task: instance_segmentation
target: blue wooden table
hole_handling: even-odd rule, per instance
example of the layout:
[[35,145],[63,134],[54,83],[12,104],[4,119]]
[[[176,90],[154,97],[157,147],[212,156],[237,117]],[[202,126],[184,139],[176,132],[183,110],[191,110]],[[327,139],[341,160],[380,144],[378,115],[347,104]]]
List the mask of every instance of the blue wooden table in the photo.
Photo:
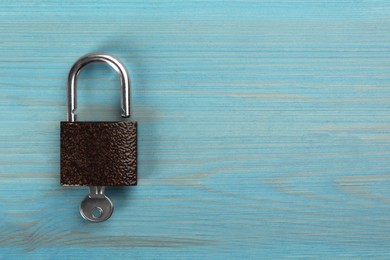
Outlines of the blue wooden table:
[[[156,0],[134,1],[13,1],[0,2],[0,258],[31,259],[89,258],[100,259],[184,259],[278,259],[282,258],[367,259],[390,259],[390,2],[386,0],[370,1],[337,0],[229,1],[164,1]],[[104,51],[119,57],[128,67],[132,81],[132,119],[139,122],[139,179],[137,187],[108,189],[116,208],[111,220],[100,224],[90,224],[80,217],[77,206],[87,193],[87,188],[61,187],[59,183],[59,122],[66,119],[66,76],[73,62],[81,56],[92,51]],[[91,65],[82,73],[79,84],[79,120],[120,120],[119,82],[116,73],[106,66]]]

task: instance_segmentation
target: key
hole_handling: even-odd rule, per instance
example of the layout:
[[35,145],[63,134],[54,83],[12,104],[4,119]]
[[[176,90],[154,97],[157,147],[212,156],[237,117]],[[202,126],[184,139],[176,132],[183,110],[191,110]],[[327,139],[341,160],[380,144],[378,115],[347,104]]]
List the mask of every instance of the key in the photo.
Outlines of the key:
[[81,203],[80,206],[80,213],[84,219],[93,222],[101,222],[106,220],[110,218],[113,212],[114,206],[110,199],[104,194],[105,190],[105,186],[89,186],[89,193]]

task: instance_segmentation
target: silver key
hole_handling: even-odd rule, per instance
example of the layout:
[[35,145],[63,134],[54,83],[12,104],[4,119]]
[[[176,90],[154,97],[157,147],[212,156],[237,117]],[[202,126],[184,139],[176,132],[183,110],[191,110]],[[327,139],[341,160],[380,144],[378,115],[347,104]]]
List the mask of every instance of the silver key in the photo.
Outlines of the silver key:
[[89,195],[85,197],[85,199],[81,202],[80,207],[80,213],[83,218],[89,221],[94,222],[101,222],[106,220],[110,218],[113,212],[114,206],[110,199],[104,194],[105,188],[104,186],[90,186],[89,189]]

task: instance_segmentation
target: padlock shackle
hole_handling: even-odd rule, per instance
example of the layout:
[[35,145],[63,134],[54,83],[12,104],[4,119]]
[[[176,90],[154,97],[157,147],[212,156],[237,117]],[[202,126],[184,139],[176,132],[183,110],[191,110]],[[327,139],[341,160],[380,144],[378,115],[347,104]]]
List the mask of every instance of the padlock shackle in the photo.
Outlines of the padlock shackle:
[[82,57],[74,63],[68,74],[67,89],[67,119],[70,123],[76,121],[77,116],[75,112],[77,105],[77,83],[78,77],[83,68],[89,64],[95,62],[102,62],[107,64],[111,66],[118,74],[120,79],[121,91],[121,107],[123,111],[122,118],[130,117],[130,79],[126,68],[119,60],[108,54],[102,53],[91,53]]

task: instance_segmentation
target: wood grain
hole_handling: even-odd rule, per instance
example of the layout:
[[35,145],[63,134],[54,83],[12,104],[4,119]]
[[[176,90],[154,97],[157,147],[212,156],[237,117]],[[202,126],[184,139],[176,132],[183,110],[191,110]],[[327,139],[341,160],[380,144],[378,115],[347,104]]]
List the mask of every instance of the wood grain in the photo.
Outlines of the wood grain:
[[[1,1],[0,6],[0,229],[0,259],[104,258],[155,259],[170,258],[244,259],[316,258],[329,259],[390,259],[390,253],[390,18],[390,3],[384,0],[368,1],[285,0],[281,1],[91,1]],[[87,192],[86,188],[66,188],[59,185],[59,122],[66,119],[66,78],[68,70],[77,58],[92,51],[103,51],[118,56],[128,67],[132,80],[133,120],[138,121],[139,155],[139,186],[107,190],[116,207],[111,220],[100,224],[88,224],[78,215],[78,205]],[[103,66],[91,65],[80,77],[78,114],[80,120],[117,120],[120,116],[119,82],[114,72]]]

